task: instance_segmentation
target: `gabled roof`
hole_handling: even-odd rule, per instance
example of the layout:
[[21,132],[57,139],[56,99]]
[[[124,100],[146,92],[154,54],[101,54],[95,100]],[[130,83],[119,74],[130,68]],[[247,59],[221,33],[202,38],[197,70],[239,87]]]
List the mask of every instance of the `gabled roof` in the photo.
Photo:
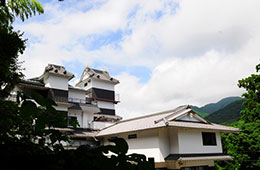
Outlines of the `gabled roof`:
[[[175,109],[166,111],[148,115],[135,118],[126,120],[120,121],[109,127],[105,128],[99,132],[97,136],[116,135],[114,134],[125,133],[135,131],[145,130],[149,129],[165,127],[191,128],[196,129],[202,129],[215,130],[223,132],[232,132],[239,131],[239,129],[231,127],[211,123],[207,121],[198,115],[187,105],[185,106],[178,107]],[[191,121],[184,121],[180,118],[185,115],[190,115],[190,114],[197,120],[199,120],[197,122]]]
[[74,74],[71,73],[66,70],[64,66],[61,66],[52,64],[48,64],[48,66],[46,66],[44,72],[40,77],[34,79],[37,79],[42,80],[48,73],[51,74],[62,76],[67,77],[69,81],[70,80],[73,78],[74,78]]
[[118,80],[110,76],[108,72],[106,71],[105,71],[94,69],[87,67],[86,67],[82,74],[82,75],[78,83],[77,84],[77,85],[86,79],[94,79],[110,82],[114,84],[118,84],[119,82]]

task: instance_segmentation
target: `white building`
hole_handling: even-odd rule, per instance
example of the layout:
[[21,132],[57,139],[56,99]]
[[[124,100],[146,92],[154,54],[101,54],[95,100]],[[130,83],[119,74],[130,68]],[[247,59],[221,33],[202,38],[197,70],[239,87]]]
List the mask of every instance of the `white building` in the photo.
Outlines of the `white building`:
[[[121,119],[121,117],[117,116],[115,113],[114,105],[120,101],[115,99],[114,85],[118,84],[119,81],[111,77],[108,72],[94,69],[86,68],[79,82],[76,87],[69,85],[69,81],[75,76],[66,70],[63,66],[53,65],[55,64],[50,64],[45,67],[44,73],[38,77],[21,81],[12,92],[12,99],[16,98],[17,91],[22,91],[29,95],[33,92],[37,92],[45,97],[53,99],[57,105],[55,107],[58,112],[65,115],[68,119],[67,126],[68,128],[61,129],[61,131],[67,131],[74,140],[74,145],[77,145],[89,143],[96,143],[94,136],[97,131],[107,126],[112,124]],[[69,129],[71,120],[78,120],[79,126],[75,129]]]
[[183,106],[172,110],[121,121],[100,131],[96,136],[103,139],[105,145],[109,143],[107,139],[117,137],[123,138],[128,142],[129,148],[129,154],[134,153],[144,154],[146,157],[154,159],[156,168],[169,169],[180,169],[189,170],[194,169],[198,170],[211,169],[214,165],[214,160],[231,160],[231,157],[227,155],[223,155],[220,134],[222,133],[237,132],[239,129],[211,123],[207,121],[198,115],[188,106]]
[[[76,147],[84,144],[97,145],[101,143],[108,144],[108,138],[119,137],[123,138],[128,142],[129,148],[129,153],[137,153],[146,155],[146,157],[154,159],[156,169],[167,169],[200,170],[211,169],[214,165],[214,161],[219,160],[230,160],[231,156],[223,155],[220,134],[223,133],[237,132],[238,129],[230,127],[214,124],[207,121],[198,115],[188,106],[183,106],[176,109],[121,121],[121,117],[117,116],[115,112],[115,104],[119,103],[119,98],[115,93],[114,86],[120,82],[109,75],[107,71],[92,69],[88,67],[84,70],[80,79],[75,87],[69,85],[69,81],[75,76],[62,66],[50,64],[45,69],[42,75],[32,79],[24,80],[17,85],[13,91],[11,99],[14,98],[18,91],[24,91],[27,95],[35,91],[46,97],[53,99],[57,104],[56,108],[58,112],[65,115],[68,119],[67,127],[61,128],[58,130],[68,133],[73,142],[71,147]],[[72,119],[77,120],[79,124],[78,128],[71,128],[70,123]]]

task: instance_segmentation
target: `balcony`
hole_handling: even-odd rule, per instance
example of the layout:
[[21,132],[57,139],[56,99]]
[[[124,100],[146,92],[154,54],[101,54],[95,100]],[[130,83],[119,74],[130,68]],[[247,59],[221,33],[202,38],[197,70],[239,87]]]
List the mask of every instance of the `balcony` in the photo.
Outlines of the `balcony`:
[[72,97],[68,98],[68,102],[74,103],[78,103],[87,104],[97,105],[97,102],[95,101],[90,98],[81,99],[77,98],[70,98]]
[[67,97],[63,97],[55,96],[56,97],[52,97],[50,98],[56,102],[61,103],[68,103],[68,98]]

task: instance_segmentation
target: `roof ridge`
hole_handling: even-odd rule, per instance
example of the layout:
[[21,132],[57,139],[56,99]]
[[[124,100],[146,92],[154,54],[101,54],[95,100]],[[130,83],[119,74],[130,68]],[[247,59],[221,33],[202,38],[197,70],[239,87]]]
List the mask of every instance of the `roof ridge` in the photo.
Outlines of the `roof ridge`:
[[185,108],[190,105],[183,105],[185,106],[180,106],[174,109],[166,110],[167,111],[158,112],[151,114],[149,114],[141,116],[128,119],[119,121],[120,122],[117,122],[112,125],[106,127],[101,130],[100,132],[104,130],[112,127],[121,123],[127,122],[140,119],[154,116],[162,114],[165,114],[170,112],[175,111],[180,108],[183,107],[181,108]]
[[117,123],[132,121],[133,120],[135,120],[145,118],[155,116],[162,114],[167,114],[167,113],[175,111],[181,108],[183,109],[187,107],[189,105],[183,105],[185,106],[180,106],[176,108],[160,112],[156,112],[156,113],[149,114],[137,117],[124,120],[123,120]]

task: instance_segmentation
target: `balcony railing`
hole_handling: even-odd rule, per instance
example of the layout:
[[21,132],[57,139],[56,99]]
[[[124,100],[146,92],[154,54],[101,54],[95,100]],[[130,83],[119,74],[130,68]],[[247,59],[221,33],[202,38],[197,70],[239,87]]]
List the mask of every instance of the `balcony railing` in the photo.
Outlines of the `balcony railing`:
[[73,103],[77,103],[90,104],[97,105],[97,102],[93,100],[90,98],[81,99],[77,98],[68,98],[68,101]]
[[84,103],[85,105],[86,101],[85,99],[73,98],[68,98],[69,103],[70,102],[77,103]]
[[68,98],[66,97],[62,97],[57,96],[50,98],[53,99],[55,102],[68,103]]

